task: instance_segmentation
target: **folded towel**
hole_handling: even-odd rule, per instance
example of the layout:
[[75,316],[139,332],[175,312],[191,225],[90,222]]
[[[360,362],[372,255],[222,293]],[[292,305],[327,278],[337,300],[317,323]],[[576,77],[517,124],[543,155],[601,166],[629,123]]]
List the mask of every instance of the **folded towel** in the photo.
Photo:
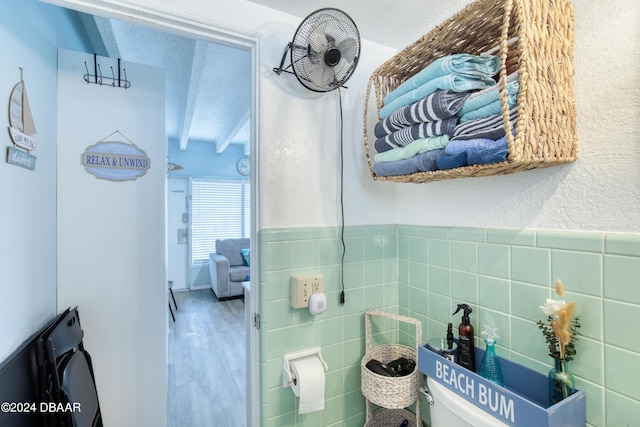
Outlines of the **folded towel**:
[[[483,96],[488,93],[486,92],[491,92],[499,89],[499,81],[496,85],[482,90],[471,93],[467,101],[470,101]],[[518,81],[519,75],[517,70],[507,75],[506,80],[508,85],[514,81]],[[476,107],[471,107],[474,108]]]
[[[502,105],[499,96],[498,86],[497,85],[480,97],[473,98],[469,98],[459,112],[460,122],[464,122],[497,114],[501,112]],[[519,91],[519,81],[514,81],[507,84],[507,104],[509,109],[513,108],[517,103],[517,99]]]
[[423,122],[440,121],[455,116],[462,107],[469,95],[468,93],[458,93],[446,90],[441,90],[433,93],[424,98],[419,101],[395,111],[388,117],[378,122],[375,127],[374,134],[379,138],[409,126]]
[[[484,138],[493,140],[497,140],[505,136],[504,121],[503,123],[502,113],[483,118],[477,119],[462,123],[457,126],[456,127],[451,141],[456,140],[465,140],[479,138]],[[517,112],[518,108],[517,106],[509,110],[509,121],[510,119],[512,130],[515,126],[515,122],[517,118]]]
[[419,172],[423,172],[437,170],[437,165],[436,160],[444,155],[444,149],[438,149],[419,154],[406,160],[401,160],[390,162],[375,163],[373,166],[374,173],[379,176],[390,176],[405,175]]
[[380,111],[380,118],[384,119],[389,116],[396,110],[411,104],[439,90],[451,90],[455,92],[465,92],[480,89],[484,89],[497,83],[491,78],[474,78],[448,74],[428,81],[416,88],[396,98],[389,102],[385,101],[385,105]]
[[468,165],[467,160],[467,156],[466,152],[462,152],[455,155],[447,155],[445,149],[445,155],[439,157],[436,161],[438,168],[442,170],[451,169]]
[[465,78],[483,80],[491,78],[499,71],[500,63],[499,57],[491,55],[482,55],[484,56],[465,54],[454,54],[437,59],[419,72],[400,85],[384,98],[385,105],[400,97],[405,94],[410,92],[430,81],[448,75],[452,75]]
[[421,153],[432,150],[445,148],[449,141],[449,137],[445,135],[435,137],[418,139],[404,147],[395,148],[375,155],[374,158],[375,162],[388,162],[407,159]]
[[470,165],[495,163],[505,161],[508,154],[508,144],[505,136],[497,140],[492,140],[484,138],[451,141],[444,150],[445,155],[437,159],[437,164],[440,169],[447,169]]
[[422,123],[405,128],[375,140],[374,145],[376,152],[381,153],[399,147],[406,146],[416,140],[423,138],[434,137],[444,135],[452,135],[457,124],[457,118],[449,118],[444,120],[431,122]]

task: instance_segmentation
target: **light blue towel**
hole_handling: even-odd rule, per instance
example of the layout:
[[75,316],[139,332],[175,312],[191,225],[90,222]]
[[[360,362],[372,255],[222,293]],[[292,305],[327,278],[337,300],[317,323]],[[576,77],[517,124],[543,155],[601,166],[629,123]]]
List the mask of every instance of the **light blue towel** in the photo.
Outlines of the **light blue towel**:
[[385,105],[380,111],[380,118],[384,119],[400,108],[404,107],[422,99],[439,90],[451,90],[455,92],[464,92],[473,90],[484,89],[496,84],[494,80],[490,78],[475,78],[453,75],[455,74],[449,74],[428,81],[417,88],[398,97],[389,102],[385,101]]
[[450,142],[444,150],[448,156],[459,156],[464,153],[466,154],[467,165],[480,164],[487,164],[501,162],[506,160],[508,153],[508,144],[505,136],[497,140],[483,139],[459,140]]
[[[502,106],[499,97],[499,88],[497,84],[478,97],[469,97],[459,112],[460,122],[464,122],[497,114],[501,112]],[[517,99],[519,92],[519,81],[507,82],[507,102],[509,110],[517,104]]]
[[[491,55],[472,55],[471,54],[454,54],[437,59],[419,72],[400,85],[384,98],[384,105],[388,104],[401,96],[414,90],[428,82],[447,75],[452,75],[465,78],[483,80],[489,79],[499,71],[500,63],[499,57]],[[459,92],[467,90],[460,90],[450,89]]]
[[405,160],[401,160],[390,162],[375,163],[373,166],[374,173],[379,176],[390,176],[405,175],[420,172],[424,172],[436,170],[438,168],[436,160],[444,155],[444,149],[440,149],[436,150],[428,151]]
[[374,158],[375,162],[390,162],[400,160],[407,159],[421,153],[432,150],[445,148],[449,140],[448,135],[441,135],[441,136],[417,139],[406,146],[392,149],[375,155]]

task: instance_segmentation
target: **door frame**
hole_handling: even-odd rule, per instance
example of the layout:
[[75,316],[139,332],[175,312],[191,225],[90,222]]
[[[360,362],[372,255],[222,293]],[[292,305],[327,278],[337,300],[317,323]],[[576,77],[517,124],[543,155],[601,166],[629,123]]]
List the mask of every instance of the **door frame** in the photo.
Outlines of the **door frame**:
[[[249,296],[249,315],[252,320],[259,311],[259,248],[257,242],[259,195],[258,189],[259,175],[258,149],[259,145],[259,111],[258,34],[241,29],[214,23],[181,18],[141,5],[112,3],[108,0],[40,0],[40,1],[101,17],[117,19],[152,28],[157,30],[207,42],[222,44],[245,49],[250,52],[251,60],[250,152],[251,168],[251,246],[252,258],[250,274],[252,278]],[[259,341],[259,332],[252,322],[247,322],[245,331],[247,339],[246,358],[246,401],[247,427],[259,426],[260,420]],[[167,342],[165,338],[164,348],[157,351],[166,351]],[[166,203],[166,188],[163,197]],[[168,399],[165,395],[165,406]]]

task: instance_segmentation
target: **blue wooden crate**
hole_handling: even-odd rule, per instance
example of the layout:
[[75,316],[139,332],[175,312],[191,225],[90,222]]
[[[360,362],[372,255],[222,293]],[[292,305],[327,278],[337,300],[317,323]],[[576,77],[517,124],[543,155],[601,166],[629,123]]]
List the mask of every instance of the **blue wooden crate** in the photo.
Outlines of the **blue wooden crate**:
[[[418,366],[420,371],[440,383],[447,388],[499,420],[514,427],[584,427],[586,423],[586,396],[584,391],[576,389],[574,394],[556,404],[548,406],[548,377],[528,368],[503,358],[499,358],[506,386],[502,387],[490,382],[460,365],[453,363],[421,345],[418,349]],[[479,366],[485,351],[476,348],[476,366]]]

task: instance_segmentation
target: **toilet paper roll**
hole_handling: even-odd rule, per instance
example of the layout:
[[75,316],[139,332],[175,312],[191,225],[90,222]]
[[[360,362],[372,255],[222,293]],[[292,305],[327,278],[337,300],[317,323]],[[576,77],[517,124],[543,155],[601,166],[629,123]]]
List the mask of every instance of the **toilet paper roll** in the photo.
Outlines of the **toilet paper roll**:
[[293,393],[299,397],[299,415],[324,409],[325,372],[323,365],[318,357],[313,356],[291,361],[291,369],[295,380],[292,385]]
[[326,303],[327,299],[325,293],[314,293],[310,296],[309,303],[309,310],[311,314],[316,315],[323,314],[326,309],[327,304]]

